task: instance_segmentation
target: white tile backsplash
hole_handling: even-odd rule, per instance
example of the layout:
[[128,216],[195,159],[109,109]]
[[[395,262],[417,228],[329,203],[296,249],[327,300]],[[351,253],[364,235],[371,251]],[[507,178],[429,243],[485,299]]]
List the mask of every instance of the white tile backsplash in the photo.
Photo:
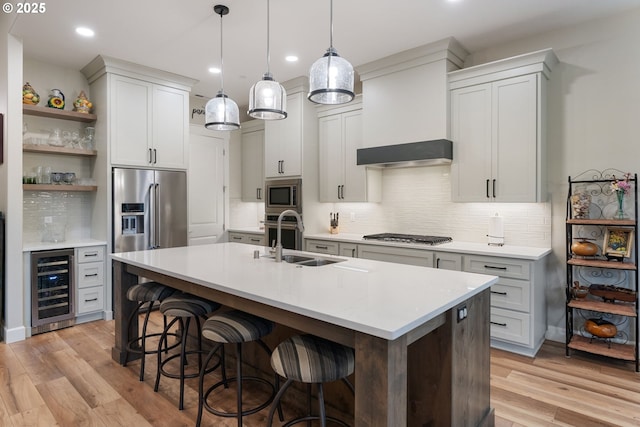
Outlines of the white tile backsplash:
[[90,239],[91,235],[90,221],[91,217],[91,199],[93,193],[56,191],[52,192],[43,191],[39,192],[30,192],[24,192],[23,201],[23,238],[25,243],[33,243],[43,241],[52,226],[64,227],[66,241]]
[[[505,244],[522,246],[551,247],[551,203],[451,203],[450,165],[426,167],[387,169],[383,171],[382,203],[334,203],[330,211],[340,213],[340,231],[344,233],[365,234],[384,232],[451,236],[454,240],[481,243],[487,243],[489,217],[498,213],[504,218]],[[238,199],[232,199],[230,203],[230,226],[255,226],[262,217],[265,205],[256,203],[243,203]],[[350,221],[352,213],[356,221]]]
[[[382,232],[389,232],[451,236],[454,240],[483,243],[487,242],[487,237],[489,217],[498,212],[504,219],[505,243],[512,245],[543,247],[551,247],[551,203],[454,203],[450,201],[451,186],[448,166],[410,168],[389,169],[383,170],[383,191],[381,203],[335,204],[334,209],[340,212],[340,231],[347,233],[364,234]],[[355,214],[356,221],[350,222],[350,212]]]

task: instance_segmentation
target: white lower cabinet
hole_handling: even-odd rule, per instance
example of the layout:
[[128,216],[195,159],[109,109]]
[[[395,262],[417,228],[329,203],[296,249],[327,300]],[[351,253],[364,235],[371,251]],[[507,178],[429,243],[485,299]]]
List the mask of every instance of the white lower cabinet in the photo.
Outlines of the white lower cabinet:
[[353,258],[357,257],[357,255],[358,245],[354,244],[346,243],[341,242],[339,245],[339,256],[353,257]]
[[263,246],[265,245],[265,238],[264,234],[248,233],[229,231],[229,242],[234,242],[248,244]]
[[507,258],[469,255],[464,257],[464,271],[498,276],[500,281],[491,287],[491,346],[534,357],[545,338],[546,328],[546,307],[544,291],[544,260],[535,261]]
[[434,252],[417,249],[369,245],[358,244],[358,258],[370,259],[374,260],[420,266],[430,267],[434,267]]
[[[77,288],[76,321],[80,323],[84,321],[94,320],[102,317],[102,313],[105,308],[104,304],[105,298],[105,246],[93,246],[91,247],[80,247],[75,249],[76,267],[75,271]],[[86,316],[91,314],[95,314],[95,316]]]
[[435,252],[435,268],[450,270],[458,271],[462,271],[463,266],[462,261],[463,258],[461,254],[446,252]]
[[332,242],[321,240],[306,240],[306,251],[334,255],[338,255],[340,251],[339,245],[340,246],[339,242]]

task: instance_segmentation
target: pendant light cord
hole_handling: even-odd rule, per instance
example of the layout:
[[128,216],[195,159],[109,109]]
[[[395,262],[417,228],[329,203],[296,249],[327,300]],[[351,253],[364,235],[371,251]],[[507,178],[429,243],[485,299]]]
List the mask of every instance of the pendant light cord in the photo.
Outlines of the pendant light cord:
[[221,69],[221,78],[220,76],[221,84],[221,92],[224,93],[224,72],[223,51],[223,14],[221,11],[220,16],[221,20],[220,25],[220,43]]
[[334,48],[333,47],[333,0],[330,0],[330,49]]
[[269,76],[271,75],[270,70],[270,0],[267,0],[267,39],[266,37],[267,43],[267,73]]

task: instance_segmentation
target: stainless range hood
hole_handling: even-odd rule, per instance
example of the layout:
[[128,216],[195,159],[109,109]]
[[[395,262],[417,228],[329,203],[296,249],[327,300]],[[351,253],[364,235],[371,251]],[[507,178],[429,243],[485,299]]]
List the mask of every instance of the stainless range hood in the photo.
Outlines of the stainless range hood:
[[452,159],[452,141],[444,139],[417,142],[358,149],[357,150],[357,165],[364,165],[376,167],[408,167],[425,166],[446,165],[451,163]]

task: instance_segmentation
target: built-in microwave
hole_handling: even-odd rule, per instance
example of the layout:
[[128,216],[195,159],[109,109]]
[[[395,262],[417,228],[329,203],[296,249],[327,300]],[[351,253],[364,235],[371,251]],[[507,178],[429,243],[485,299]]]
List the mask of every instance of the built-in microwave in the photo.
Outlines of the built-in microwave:
[[294,210],[299,213],[302,213],[302,202],[301,179],[288,179],[284,180],[266,180],[265,187],[266,198],[265,203],[265,210],[267,214],[278,214],[285,210],[290,209]]

